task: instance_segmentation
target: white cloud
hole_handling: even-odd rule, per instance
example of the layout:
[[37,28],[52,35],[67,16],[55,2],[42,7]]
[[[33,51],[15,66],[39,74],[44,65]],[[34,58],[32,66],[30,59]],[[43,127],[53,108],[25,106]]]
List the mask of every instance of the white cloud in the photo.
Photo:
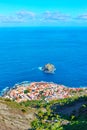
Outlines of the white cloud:
[[70,17],[72,16],[65,14],[64,14],[57,12],[53,12],[47,11],[43,13],[42,16],[42,20],[43,20],[47,21],[45,20],[50,21],[66,21],[72,18]]
[[17,23],[26,22],[22,19],[20,19],[15,16],[1,16],[0,18],[0,22],[3,23]]
[[78,20],[87,20],[87,14],[82,14],[80,15],[79,15],[75,18]]
[[34,19],[36,15],[35,14],[34,12],[22,10],[22,11],[17,12],[16,14],[19,19],[28,19],[26,20]]
[[28,11],[20,11],[11,15],[0,15],[0,22],[3,23],[24,23],[25,21],[25,23],[30,21],[31,19],[33,21],[35,18],[35,13]]
[[82,24],[87,21],[87,13],[85,14],[81,14],[73,17],[73,16],[67,14],[61,13],[57,11],[53,12],[55,11],[46,11],[42,13],[38,13],[30,11],[24,10],[20,10],[22,11],[15,12],[14,14],[6,15],[2,15],[1,13],[0,18],[0,23],[7,23],[7,24],[11,23],[9,24],[14,23],[19,23],[18,26],[20,23],[24,23],[26,25],[32,24],[33,26],[33,24],[37,25],[35,24],[40,25],[45,25],[43,24],[47,25],[51,23],[52,25],[55,24],[53,25],[62,24],[68,24],[73,23],[71,24],[75,23],[73,24],[78,23],[82,23]]

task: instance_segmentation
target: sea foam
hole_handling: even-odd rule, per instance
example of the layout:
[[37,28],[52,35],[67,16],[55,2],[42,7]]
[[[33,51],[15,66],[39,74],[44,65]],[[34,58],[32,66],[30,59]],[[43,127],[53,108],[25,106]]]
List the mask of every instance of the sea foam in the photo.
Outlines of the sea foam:
[[42,71],[42,67],[38,67],[39,70]]

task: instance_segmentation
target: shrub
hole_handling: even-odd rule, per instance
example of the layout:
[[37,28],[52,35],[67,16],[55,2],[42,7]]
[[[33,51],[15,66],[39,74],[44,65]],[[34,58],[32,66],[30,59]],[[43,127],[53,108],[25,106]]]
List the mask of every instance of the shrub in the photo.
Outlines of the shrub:
[[24,94],[30,93],[29,92],[29,90],[24,90]]
[[23,107],[21,110],[24,114],[26,111]]
[[10,102],[11,102],[11,99],[9,98],[5,98],[5,101]]

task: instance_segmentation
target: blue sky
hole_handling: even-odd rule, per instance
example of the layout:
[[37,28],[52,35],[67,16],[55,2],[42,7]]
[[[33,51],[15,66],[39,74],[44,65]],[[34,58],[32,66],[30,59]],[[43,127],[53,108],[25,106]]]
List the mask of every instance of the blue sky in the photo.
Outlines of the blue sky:
[[0,26],[87,26],[87,0],[0,0]]

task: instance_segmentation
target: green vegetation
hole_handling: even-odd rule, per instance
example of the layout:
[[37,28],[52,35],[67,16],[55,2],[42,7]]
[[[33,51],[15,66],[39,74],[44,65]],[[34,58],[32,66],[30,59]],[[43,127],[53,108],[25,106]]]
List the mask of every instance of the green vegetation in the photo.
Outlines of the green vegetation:
[[[31,123],[32,130],[86,130],[87,128],[87,96],[80,97],[76,96],[75,96],[71,98],[62,99],[58,100],[46,101],[43,99],[44,100],[40,100],[30,101],[22,102],[19,104],[14,101],[7,99],[0,98],[0,101],[10,106],[12,109],[17,108],[15,109],[20,110],[23,114],[27,114],[27,113],[29,109],[34,110],[33,113],[34,113],[34,117]],[[68,115],[67,113],[68,110]]]
[[20,105],[22,106],[35,108],[39,108],[44,106],[45,104],[45,102],[41,100],[34,100],[30,101],[32,100],[28,100],[25,102],[21,102]]
[[28,110],[28,108],[24,106],[22,106],[18,103],[7,98],[3,99],[5,98],[0,98],[0,103],[2,103],[8,105],[10,108],[20,110],[23,112],[27,112]]
[[[32,122],[31,126],[32,124],[32,129],[35,130],[86,130],[87,128],[87,104],[85,104],[83,103],[80,108],[79,108],[77,112],[75,111],[71,111],[73,112],[69,114],[71,115],[64,115],[57,113],[55,113],[56,109],[56,107],[55,106],[60,104],[60,107],[66,107],[64,108],[68,107],[68,108],[75,104],[79,103],[80,102],[85,102],[87,101],[87,97],[85,96],[86,97],[74,98],[76,97],[69,99],[64,99],[56,101],[51,101],[48,103],[43,103],[43,107],[46,109],[44,113],[43,109],[41,112],[41,108],[38,112],[38,114],[36,114],[36,119]],[[41,105],[42,107],[42,102]],[[58,113],[58,110],[57,111]]]
[[37,116],[37,120],[36,118],[32,123],[32,128],[35,130],[63,130],[63,127],[61,125],[61,118],[57,115],[53,113],[52,112],[49,108],[46,112],[40,111],[38,113],[36,116]]
[[24,89],[24,94],[30,93],[28,92],[30,91],[26,89],[25,91]]
[[66,105],[66,106],[70,106],[74,104],[76,101],[76,103],[83,100],[87,101],[87,96],[80,97],[76,96],[74,96],[74,97],[62,99],[49,101],[39,100],[28,100],[25,102],[21,102],[20,105],[22,105],[26,107],[29,107],[27,106],[34,108],[39,108],[44,107],[44,108],[53,106],[57,104],[57,105],[62,106],[62,107]]

